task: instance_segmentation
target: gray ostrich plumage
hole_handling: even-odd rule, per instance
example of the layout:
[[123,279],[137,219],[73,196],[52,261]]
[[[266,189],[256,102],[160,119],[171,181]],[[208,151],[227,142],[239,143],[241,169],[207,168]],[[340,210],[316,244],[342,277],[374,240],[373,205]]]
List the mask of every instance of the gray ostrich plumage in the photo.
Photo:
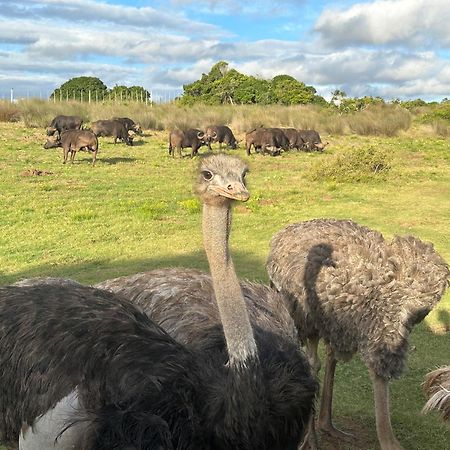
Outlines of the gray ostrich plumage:
[[[167,332],[171,335],[177,337],[177,341],[191,348],[202,350],[215,349],[224,338],[220,335],[210,334],[211,328],[216,327],[220,324],[221,318],[215,296],[211,275],[196,269],[180,268],[168,268],[154,270],[108,280],[98,283],[95,287],[117,293],[129,299],[138,306]],[[252,326],[256,326],[281,336],[293,342],[298,342],[298,334],[294,323],[278,292],[264,284],[245,280],[240,282],[241,289]]]
[[398,449],[402,448],[393,435],[389,415],[388,381],[401,375],[407,355],[408,338],[412,328],[426,316],[441,298],[448,284],[449,276],[448,266],[431,245],[411,236],[403,237],[395,236],[391,242],[386,242],[380,233],[349,220],[317,219],[290,225],[276,234],[272,239],[267,264],[268,273],[272,283],[285,298],[298,329],[300,337],[307,346],[312,364],[319,371],[320,365],[317,355],[317,346],[319,339],[324,339],[328,351],[322,400],[319,416],[319,425],[331,434],[339,434],[331,424],[331,409],[332,389],[336,359],[347,360],[358,351],[369,369],[374,383],[378,438],[382,449]]
[[423,386],[424,391],[428,398],[429,398],[424,407],[422,412],[427,412],[432,410],[436,410],[440,412],[444,420],[450,421],[450,365],[448,366],[442,367],[432,371],[427,374],[424,381]]

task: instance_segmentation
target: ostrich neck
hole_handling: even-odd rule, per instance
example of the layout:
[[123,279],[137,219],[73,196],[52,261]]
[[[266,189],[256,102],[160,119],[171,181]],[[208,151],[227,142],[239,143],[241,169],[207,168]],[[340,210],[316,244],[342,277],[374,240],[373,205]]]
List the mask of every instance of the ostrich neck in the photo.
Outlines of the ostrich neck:
[[228,244],[231,226],[231,205],[218,206],[203,204],[203,232],[204,244],[209,263],[216,298],[223,327],[230,361],[231,365],[244,365],[249,358],[257,358],[257,349],[245,302],[230,254]]

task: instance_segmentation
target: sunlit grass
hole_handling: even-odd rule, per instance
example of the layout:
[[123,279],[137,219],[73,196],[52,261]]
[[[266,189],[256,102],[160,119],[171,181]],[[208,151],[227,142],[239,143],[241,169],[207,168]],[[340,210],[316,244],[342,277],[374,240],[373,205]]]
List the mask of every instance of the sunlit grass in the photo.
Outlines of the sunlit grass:
[[[194,170],[198,162],[189,158],[173,159],[167,153],[167,132],[147,131],[132,148],[121,144],[114,145],[111,138],[101,138],[97,166],[92,169],[88,153],[79,152],[75,164],[62,165],[61,149],[47,150],[42,148],[45,138],[44,128],[27,128],[22,124],[0,124],[0,285],[31,276],[60,276],[73,278],[84,283],[92,283],[112,277],[160,267],[179,266],[207,269],[200,229],[201,209],[192,189]],[[349,218],[380,231],[389,239],[395,234],[411,234],[434,243],[436,250],[450,262],[450,145],[449,140],[419,136],[386,138],[350,135],[345,136],[323,135],[331,143],[323,154],[296,152],[273,158],[257,155],[247,158],[243,148],[231,152],[248,160],[250,165],[248,181],[252,195],[249,201],[235,207],[231,250],[240,277],[268,281],[264,266],[271,238],[276,231],[293,222],[320,217]],[[412,334],[414,350],[410,353],[406,375],[392,385],[392,420],[396,434],[407,449],[445,450],[450,438],[448,428],[441,424],[436,415],[422,416],[420,412],[424,399],[419,388],[424,374],[439,364],[448,364],[450,355],[450,293]],[[336,423],[366,437],[360,448],[377,449],[370,379],[358,357],[350,363],[338,366],[335,404]],[[359,149],[374,149],[389,156],[389,170],[356,180],[338,176],[311,179],[311,171],[331,164],[337,154],[355,152]],[[26,176],[27,171],[34,168],[52,173],[44,176]],[[243,132],[236,132],[242,140]]]

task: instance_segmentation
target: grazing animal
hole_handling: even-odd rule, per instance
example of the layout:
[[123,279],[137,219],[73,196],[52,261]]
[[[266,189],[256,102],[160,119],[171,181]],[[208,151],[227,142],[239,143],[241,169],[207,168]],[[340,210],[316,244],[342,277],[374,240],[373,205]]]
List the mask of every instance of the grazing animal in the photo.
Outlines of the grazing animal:
[[107,281],[99,284],[103,288],[119,292],[138,305],[175,340],[193,353],[193,363],[197,354],[210,363],[210,369],[202,368],[196,373],[199,399],[204,409],[203,434],[207,446],[196,445],[191,449],[268,450],[295,450],[300,442],[311,414],[317,386],[306,358],[298,348],[295,328],[289,314],[275,291],[263,285],[249,282],[239,284],[230,255],[228,245],[231,223],[231,205],[234,200],[246,201],[249,196],[244,180],[247,167],[241,160],[220,154],[203,158],[200,164],[198,181],[196,189],[203,203],[203,223],[204,243],[211,270],[211,276],[195,270],[183,269],[163,269]]
[[423,409],[423,412],[427,412],[431,410],[436,410],[440,412],[444,420],[450,421],[450,366],[445,366],[432,371],[427,374],[424,381],[423,386],[424,391],[428,398],[429,398]]
[[270,154],[274,155],[279,154],[281,149],[287,151],[289,148],[289,141],[281,129],[277,128],[258,128],[251,131],[246,134],[246,151],[247,155],[251,155],[251,147],[253,146],[256,152],[260,152],[266,154],[270,148]]
[[171,131],[169,135],[169,155],[175,156],[174,150],[176,149],[179,157],[183,156],[182,155],[182,149],[191,147],[191,158],[198,154],[198,150],[201,146],[208,145],[208,142],[204,132],[200,130],[196,129],[189,129],[184,131],[176,129]]
[[70,153],[70,160],[73,164],[75,158],[76,152],[83,149],[86,149],[92,152],[93,156],[92,165],[95,166],[98,150],[98,140],[96,135],[89,130],[68,130],[63,132],[62,132],[60,137],[54,136],[48,139],[44,146],[46,149],[58,147],[63,147],[63,164],[66,164],[69,153]]
[[322,143],[320,136],[318,132],[314,130],[298,130],[298,133],[304,143],[302,147],[308,151],[318,150],[319,151],[324,151],[325,147],[330,143],[328,142]]
[[290,149],[294,149],[294,148],[298,150],[302,148],[305,144],[301,136],[297,130],[293,128],[284,128],[280,129],[282,130],[288,140]]
[[80,130],[83,122],[83,120],[80,116],[73,116],[57,115],[52,121],[50,125],[47,129],[47,136],[53,136],[57,132],[59,138],[63,131],[70,130]]
[[131,146],[133,145],[133,139],[132,132],[128,131],[126,127],[122,121],[116,120],[99,120],[92,123],[92,130],[94,134],[98,137],[105,136],[114,136],[114,144],[116,144],[118,139],[120,139],[128,145]]
[[115,117],[111,120],[117,120],[123,123],[124,124],[127,131],[131,131],[137,134],[142,135],[142,129],[140,125],[141,124],[136,123],[131,119],[126,117],[120,118]]
[[407,358],[408,338],[413,326],[421,321],[441,298],[447,286],[450,274],[447,264],[435,251],[432,246],[413,237],[396,237],[390,242],[386,242],[381,234],[348,220],[318,219],[290,225],[276,234],[271,241],[267,270],[272,283],[283,296],[288,304],[302,340],[307,346],[312,365],[318,371],[320,367],[317,351],[318,340],[322,338],[327,345],[327,358],[322,399],[319,415],[319,425],[327,433],[340,435],[331,422],[332,399],[334,372],[337,359],[348,360],[355,352],[359,352],[371,375],[374,389],[376,418],[378,439],[382,450],[402,449],[394,436],[390,422],[388,381],[400,376]]
[[232,149],[236,149],[238,145],[237,146],[237,141],[232,131],[228,126],[220,125],[213,125],[215,126],[210,126],[206,128],[205,134],[209,149],[211,150],[211,143],[218,142],[220,150],[222,147],[222,143],[224,143]]

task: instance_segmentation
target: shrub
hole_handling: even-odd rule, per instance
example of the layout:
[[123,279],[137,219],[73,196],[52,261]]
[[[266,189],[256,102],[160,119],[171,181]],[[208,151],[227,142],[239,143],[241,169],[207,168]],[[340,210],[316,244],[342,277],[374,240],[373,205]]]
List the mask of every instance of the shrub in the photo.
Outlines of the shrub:
[[365,148],[358,148],[343,150],[330,156],[326,159],[316,160],[311,167],[308,175],[313,181],[324,180],[339,182],[358,182],[367,181],[387,174],[391,167],[391,158],[387,151],[378,147],[372,147]]
[[376,135],[393,136],[397,135],[399,131],[408,129],[411,124],[411,114],[405,109],[395,105],[375,104],[360,112],[347,116],[347,122],[351,131],[360,135]]
[[433,131],[438,135],[443,137],[447,137],[450,136],[450,122],[449,122],[442,120],[437,120],[432,123],[432,125]]
[[20,116],[20,112],[18,107],[13,103],[6,101],[0,101],[0,122],[13,122],[19,120]]

